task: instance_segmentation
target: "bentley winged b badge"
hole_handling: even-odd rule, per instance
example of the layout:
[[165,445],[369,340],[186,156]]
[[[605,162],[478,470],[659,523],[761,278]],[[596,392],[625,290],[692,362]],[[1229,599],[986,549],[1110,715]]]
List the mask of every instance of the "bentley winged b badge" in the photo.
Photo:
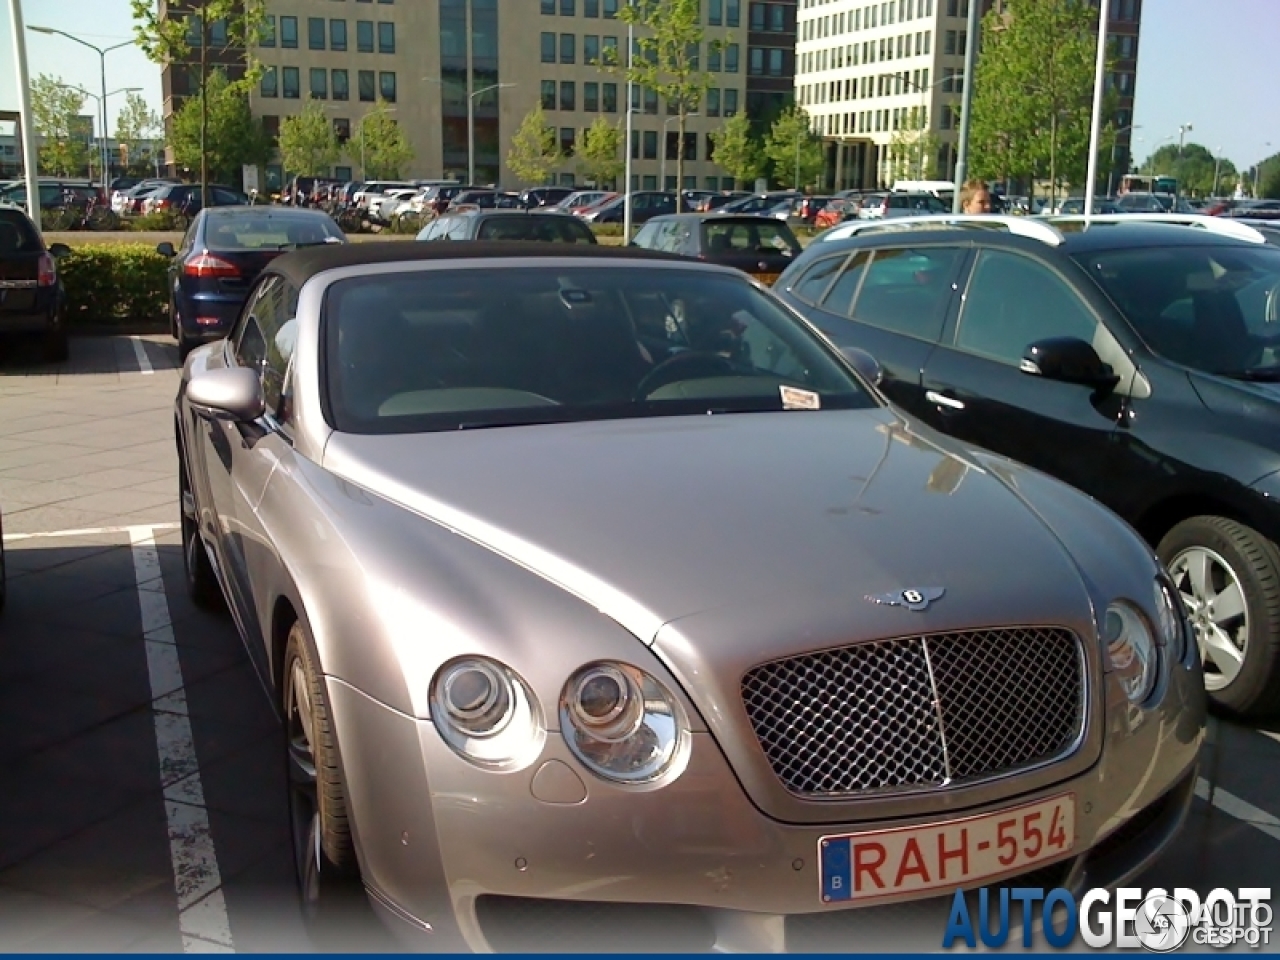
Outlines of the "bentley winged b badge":
[[941,598],[945,593],[945,588],[936,587],[911,588],[900,591],[866,596],[867,600],[876,604],[892,606],[901,606],[913,611],[923,611],[933,602]]

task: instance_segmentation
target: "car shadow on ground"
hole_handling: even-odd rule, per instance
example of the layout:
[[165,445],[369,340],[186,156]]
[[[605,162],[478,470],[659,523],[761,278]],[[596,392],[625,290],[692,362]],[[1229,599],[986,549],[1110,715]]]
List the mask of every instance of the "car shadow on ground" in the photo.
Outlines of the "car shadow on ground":
[[0,338],[0,377],[28,377],[99,374],[153,373],[181,369],[176,344],[164,334],[137,335],[74,336],[70,339],[68,360],[53,363],[44,358],[42,340],[33,337],[11,336]]

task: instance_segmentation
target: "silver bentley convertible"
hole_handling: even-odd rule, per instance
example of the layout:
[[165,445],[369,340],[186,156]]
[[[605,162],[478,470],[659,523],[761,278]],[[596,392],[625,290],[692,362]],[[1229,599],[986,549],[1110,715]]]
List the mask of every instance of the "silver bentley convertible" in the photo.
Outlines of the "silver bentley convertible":
[[754,280],[730,269],[643,251],[586,247],[372,244],[294,252],[275,260],[257,282],[230,338],[196,349],[185,367],[175,408],[188,588],[201,603],[225,602],[286,724],[291,819],[305,913],[317,923],[353,888],[411,945],[445,950],[785,950],[869,948],[858,923],[993,883],[1082,889],[1132,878],[1175,837],[1193,793],[1205,715],[1201,667],[1178,596],[1143,540],[1103,507],[1040,473],[940,437],[885,404],[866,354],[841,354]]

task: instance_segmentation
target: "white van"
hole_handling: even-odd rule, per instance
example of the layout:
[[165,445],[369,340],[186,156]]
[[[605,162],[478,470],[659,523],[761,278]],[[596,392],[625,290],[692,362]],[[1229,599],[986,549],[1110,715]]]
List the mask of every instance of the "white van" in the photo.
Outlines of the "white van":
[[913,193],[927,193],[939,198],[949,206],[952,202],[956,188],[954,182],[941,180],[900,180],[893,183],[892,191],[896,193],[900,192]]

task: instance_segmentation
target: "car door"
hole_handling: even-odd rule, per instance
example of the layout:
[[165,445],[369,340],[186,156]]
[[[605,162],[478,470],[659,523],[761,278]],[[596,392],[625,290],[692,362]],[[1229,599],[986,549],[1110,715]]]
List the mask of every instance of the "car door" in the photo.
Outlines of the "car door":
[[942,335],[950,303],[956,292],[958,278],[970,252],[966,246],[957,244],[856,250],[844,260],[819,294],[824,279],[814,271],[804,274],[792,295],[820,295],[811,318],[837,345],[857,347],[870,353],[879,363],[883,373],[881,388],[892,401],[910,413],[920,414],[925,406],[920,379],[927,359]]
[[[1017,250],[984,248],[977,251],[961,303],[942,344],[927,358],[924,373],[925,420],[951,435],[1029,464],[1107,500],[1095,481],[1120,454],[1115,435],[1127,392],[1138,373],[1098,314],[1056,267]],[[1075,337],[1088,342],[1122,379],[1122,388],[1111,390],[1051,380],[1021,371],[1024,350],[1033,342],[1052,337]]]

